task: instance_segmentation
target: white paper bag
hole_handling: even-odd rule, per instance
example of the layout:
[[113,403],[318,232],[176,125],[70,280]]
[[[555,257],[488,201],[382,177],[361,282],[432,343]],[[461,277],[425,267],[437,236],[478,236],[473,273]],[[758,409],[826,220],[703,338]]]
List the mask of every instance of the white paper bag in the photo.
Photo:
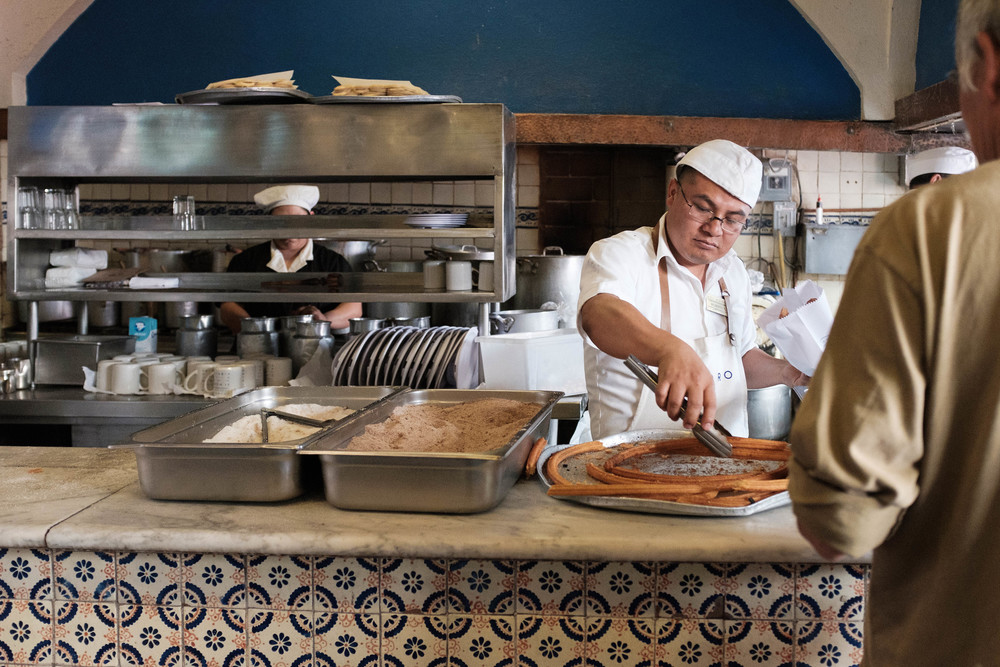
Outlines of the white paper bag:
[[[833,316],[822,288],[811,281],[803,281],[797,287],[783,290],[782,295],[758,317],[757,324],[769,337],[784,357],[796,368],[811,377],[814,373],[824,350],[833,322]],[[780,318],[782,309],[787,309],[788,315]]]

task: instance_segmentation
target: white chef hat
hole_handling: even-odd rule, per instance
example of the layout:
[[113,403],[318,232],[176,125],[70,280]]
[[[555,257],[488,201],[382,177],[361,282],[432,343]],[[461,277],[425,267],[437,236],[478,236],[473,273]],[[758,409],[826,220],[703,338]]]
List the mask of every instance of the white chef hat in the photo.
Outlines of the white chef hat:
[[951,146],[928,149],[912,155],[907,155],[905,161],[905,180],[908,187],[914,178],[926,174],[961,174],[976,168],[977,160],[973,152],[963,148]]
[[300,206],[310,212],[319,200],[319,190],[316,186],[308,185],[281,185],[267,188],[254,195],[254,200],[257,205],[268,212],[279,206],[290,205]]
[[691,149],[677,164],[678,168],[685,165],[694,169],[752,208],[757,202],[762,184],[763,166],[760,160],[744,148],[730,141],[719,139],[703,143]]

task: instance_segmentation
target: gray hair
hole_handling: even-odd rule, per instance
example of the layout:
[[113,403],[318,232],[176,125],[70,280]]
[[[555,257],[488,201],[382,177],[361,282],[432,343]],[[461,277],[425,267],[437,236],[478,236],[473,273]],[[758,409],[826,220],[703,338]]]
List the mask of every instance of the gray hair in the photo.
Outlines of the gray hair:
[[985,32],[1000,45],[1000,3],[996,0],[961,0],[956,20],[955,53],[959,84],[963,90],[976,90],[972,78],[972,68],[981,56],[976,42],[977,34]]

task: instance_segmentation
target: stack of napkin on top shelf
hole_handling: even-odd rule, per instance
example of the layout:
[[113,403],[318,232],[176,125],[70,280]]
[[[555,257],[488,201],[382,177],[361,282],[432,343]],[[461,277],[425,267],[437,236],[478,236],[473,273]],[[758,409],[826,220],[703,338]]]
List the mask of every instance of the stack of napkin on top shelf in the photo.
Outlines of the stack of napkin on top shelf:
[[75,287],[79,285],[82,280],[107,267],[108,253],[104,249],[72,248],[52,251],[49,256],[49,262],[51,267],[47,269],[45,276],[45,288]]

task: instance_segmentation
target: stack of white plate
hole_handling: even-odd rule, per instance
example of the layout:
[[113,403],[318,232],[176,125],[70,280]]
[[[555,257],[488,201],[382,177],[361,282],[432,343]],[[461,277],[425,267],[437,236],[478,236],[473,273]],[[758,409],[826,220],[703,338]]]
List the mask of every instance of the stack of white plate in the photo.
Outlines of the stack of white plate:
[[332,385],[337,386],[404,386],[416,389],[450,388],[471,389],[479,385],[477,328],[443,326],[427,328],[396,326],[370,331],[353,337],[334,356],[332,366]]
[[466,224],[468,217],[467,213],[460,214],[417,214],[411,215],[404,220],[404,224],[412,227],[429,228],[450,228],[462,226]]

